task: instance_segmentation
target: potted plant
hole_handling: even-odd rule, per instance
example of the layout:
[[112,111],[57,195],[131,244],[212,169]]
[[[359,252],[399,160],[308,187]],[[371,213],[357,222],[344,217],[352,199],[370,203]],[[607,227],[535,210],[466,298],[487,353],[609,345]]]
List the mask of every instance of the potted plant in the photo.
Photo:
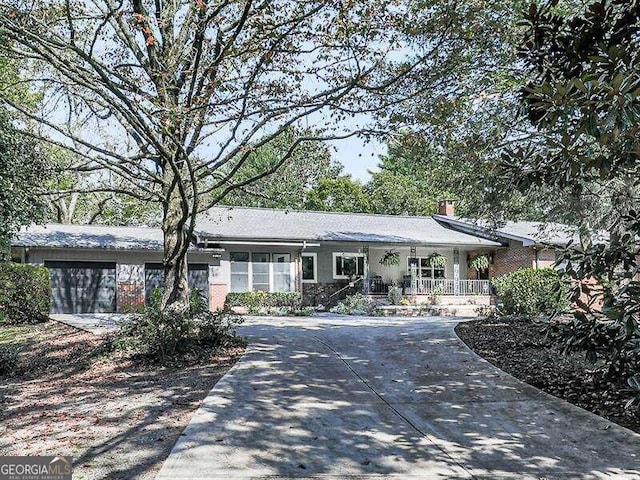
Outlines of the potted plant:
[[386,266],[396,266],[400,264],[400,255],[398,251],[393,250],[387,250],[379,261],[380,264]]
[[468,263],[468,267],[474,269],[479,272],[485,271],[489,268],[490,260],[488,256],[483,254],[479,254],[469,259]]
[[445,267],[447,262],[447,258],[443,255],[436,252],[433,252],[428,258],[428,262],[431,267],[436,268],[441,268]]

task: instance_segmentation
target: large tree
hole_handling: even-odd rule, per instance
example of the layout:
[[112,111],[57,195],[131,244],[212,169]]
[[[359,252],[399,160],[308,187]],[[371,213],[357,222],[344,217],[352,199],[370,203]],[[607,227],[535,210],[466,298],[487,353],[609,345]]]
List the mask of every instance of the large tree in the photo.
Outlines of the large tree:
[[[270,175],[232,192],[223,199],[224,204],[236,206],[274,208],[305,209],[309,193],[324,179],[336,179],[344,168],[332,158],[330,148],[321,141],[307,143],[292,154],[288,162],[278,169],[277,173]],[[241,182],[246,179],[251,178],[279,163],[283,156],[299,136],[307,134],[314,136],[313,132],[297,132],[291,129],[273,141],[256,149],[235,174],[236,181]],[[234,168],[234,163],[227,168]]]
[[308,194],[304,207],[308,210],[341,212],[371,213],[372,210],[370,201],[361,182],[354,180],[348,175],[343,175],[336,178],[323,178],[318,183]]
[[[50,165],[41,145],[30,137],[26,137],[16,128],[13,117],[0,105],[0,261],[7,256],[10,238],[20,227],[43,219],[46,209],[44,198],[40,195],[44,192],[43,187],[50,174]],[[18,65],[9,59],[0,55],[0,91],[14,102],[30,102],[35,101],[21,85]],[[7,41],[0,34],[0,43]]]
[[[30,61],[34,85],[48,89],[44,104],[31,110],[5,98],[5,103],[41,128],[24,132],[48,140],[84,159],[70,168],[85,171],[109,170],[127,183],[121,192],[162,205],[165,281],[163,305],[186,305],[188,292],[186,254],[198,214],[224,199],[226,195],[278,170],[305,142],[341,138],[371,129],[358,126],[358,114],[386,111],[393,105],[409,101],[419,91],[440,102],[435,92],[456,84],[456,65],[462,61],[473,62],[479,50],[471,48],[482,35],[484,6],[479,3],[435,0],[374,2],[360,1],[177,0],[169,2],[145,0],[88,0],[1,0],[0,5],[0,28],[13,42],[8,54]],[[304,122],[324,127],[314,135],[298,135],[276,163],[250,177],[238,181],[236,174],[254,151]]]
[[[527,28],[521,50],[521,58],[530,69],[530,82],[522,92],[523,112],[533,128],[532,140],[504,155],[504,171],[513,178],[516,189],[528,190],[537,186],[572,189],[578,199],[603,194],[594,200],[610,207],[604,212],[596,209],[592,218],[585,218],[587,223],[606,226],[610,235],[606,241],[598,241],[589,235],[583,235],[581,244],[571,245],[564,254],[564,267],[575,279],[575,300],[583,307],[575,312],[574,323],[559,323],[568,350],[586,350],[592,360],[603,358],[610,374],[636,375],[640,367],[640,283],[639,279],[640,232],[640,1],[598,0],[587,4],[582,8],[568,10],[556,2],[530,5],[524,23]],[[589,293],[595,302],[586,302],[583,293]],[[594,278],[596,282],[583,282],[584,278]],[[636,388],[640,383],[640,377],[636,377]]]

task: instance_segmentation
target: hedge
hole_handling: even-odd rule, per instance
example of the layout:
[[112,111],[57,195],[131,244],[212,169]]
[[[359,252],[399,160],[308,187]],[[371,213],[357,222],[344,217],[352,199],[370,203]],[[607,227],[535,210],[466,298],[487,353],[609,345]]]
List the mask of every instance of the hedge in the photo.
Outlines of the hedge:
[[0,322],[12,324],[35,323],[46,321],[49,315],[51,306],[51,292],[49,272],[47,268],[33,265],[4,262],[0,262]]
[[271,292],[256,291],[252,292],[233,292],[226,295],[225,308],[238,307],[246,307],[250,313],[258,313],[262,310],[274,308],[286,307],[291,309],[295,309],[299,307],[301,303],[301,294],[298,292]]
[[566,286],[560,274],[552,268],[535,269],[531,268],[524,268],[509,274],[493,279],[492,283],[496,289],[497,295],[502,304],[501,312],[505,314],[536,315],[566,311],[569,306]]

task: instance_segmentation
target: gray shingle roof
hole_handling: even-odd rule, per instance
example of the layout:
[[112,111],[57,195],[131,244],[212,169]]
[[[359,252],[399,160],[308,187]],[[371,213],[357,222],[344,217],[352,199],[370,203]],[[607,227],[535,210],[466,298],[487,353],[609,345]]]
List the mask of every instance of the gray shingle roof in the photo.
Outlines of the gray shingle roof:
[[541,245],[545,244],[559,246],[567,245],[572,239],[575,243],[579,241],[578,231],[577,227],[558,223],[548,222],[532,222],[528,221],[508,222],[496,228],[492,228],[488,222],[480,220],[476,221],[464,218],[439,215],[434,215],[435,219],[454,228],[460,228],[467,232],[474,230],[489,236],[496,236],[502,239],[512,239],[520,241],[526,246]]
[[12,241],[12,245],[24,247],[77,248],[90,248],[136,250],[155,250],[163,248],[163,239],[162,232],[159,228],[85,225],[48,224],[44,226],[32,226],[18,233]]
[[[208,238],[211,242],[226,240],[284,241],[289,240],[363,242],[395,244],[450,245],[469,246],[500,246],[497,242],[445,227],[430,217],[421,217],[276,210],[272,209],[229,207],[214,207],[197,221],[196,233],[200,241]],[[84,225],[49,224],[45,226],[32,226],[20,232],[12,241],[13,246],[52,248],[93,248],[135,250],[150,250],[163,249],[162,231],[157,228]]]
[[270,209],[231,207],[214,207],[198,220],[196,229],[202,238],[214,239],[238,239],[336,241],[375,242],[406,244],[496,246],[500,244],[489,240],[470,235],[445,227],[430,217],[399,216],[303,211],[291,211]]

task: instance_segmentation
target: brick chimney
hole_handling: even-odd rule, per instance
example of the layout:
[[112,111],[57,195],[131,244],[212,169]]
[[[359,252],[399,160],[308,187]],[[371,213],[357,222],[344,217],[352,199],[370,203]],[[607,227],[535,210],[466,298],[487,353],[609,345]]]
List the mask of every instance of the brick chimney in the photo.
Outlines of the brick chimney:
[[455,204],[453,200],[443,200],[438,203],[438,213],[439,215],[450,216],[454,216],[455,214]]

